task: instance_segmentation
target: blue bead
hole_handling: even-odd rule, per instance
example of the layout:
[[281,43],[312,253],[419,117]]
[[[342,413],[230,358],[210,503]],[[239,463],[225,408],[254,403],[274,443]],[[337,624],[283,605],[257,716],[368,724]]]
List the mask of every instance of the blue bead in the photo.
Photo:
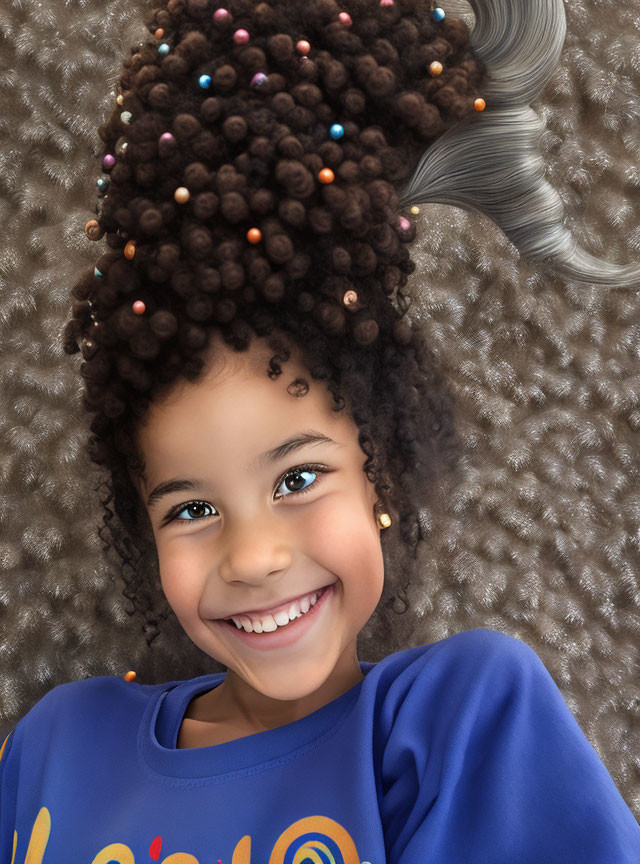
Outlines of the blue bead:
[[98,277],[102,277],[103,275],[98,269],[95,265],[94,268],[94,276]]
[[165,55],[170,52],[170,47],[167,43],[163,43],[158,46],[158,53],[164,55]]
[[334,140],[340,139],[344,134],[344,127],[340,124],[335,124],[331,126],[330,132],[331,136]]
[[97,180],[97,184],[99,191],[103,192],[107,189],[108,189],[110,181],[108,178],[100,178]]
[[432,14],[432,19],[437,22],[442,21],[445,17],[445,12],[441,7],[436,7]]
[[199,86],[204,89],[210,88],[212,78],[208,74],[204,74],[199,77]]

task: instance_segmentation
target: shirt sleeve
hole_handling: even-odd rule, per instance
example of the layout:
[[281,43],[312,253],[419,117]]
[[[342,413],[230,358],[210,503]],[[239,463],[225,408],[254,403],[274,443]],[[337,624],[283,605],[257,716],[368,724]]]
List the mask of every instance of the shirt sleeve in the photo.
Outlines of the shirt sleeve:
[[549,672],[533,649],[517,638],[487,630],[474,630],[458,641],[460,655],[436,674],[426,664],[419,678],[430,681],[417,701],[406,699],[395,721],[384,752],[382,813],[388,864],[424,864],[426,860],[454,864],[473,861],[490,864],[565,864],[569,861],[586,864],[640,864],[640,827],[596,752],[583,733]]
[[15,842],[14,835],[15,827],[17,780],[17,772],[16,759],[11,757],[16,730],[14,729],[6,737],[0,747],[0,861],[13,861],[15,853]]

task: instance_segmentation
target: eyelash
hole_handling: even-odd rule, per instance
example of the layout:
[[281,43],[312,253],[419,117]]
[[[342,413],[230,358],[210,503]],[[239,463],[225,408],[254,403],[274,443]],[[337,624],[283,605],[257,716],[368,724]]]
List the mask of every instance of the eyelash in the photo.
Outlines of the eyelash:
[[[178,505],[169,512],[161,524],[163,526],[173,521],[191,523],[201,521],[207,517],[203,517],[188,519],[178,519],[179,514],[193,504],[204,504],[208,506],[207,502],[197,500],[194,500]],[[332,469],[328,469],[324,466],[316,464],[303,464],[287,470],[279,479],[276,485],[276,490],[288,476],[306,471],[310,471],[320,475],[330,473]],[[288,494],[279,496],[282,498],[303,495],[316,487],[320,481],[318,477],[311,484],[304,489],[297,491],[290,491]]]

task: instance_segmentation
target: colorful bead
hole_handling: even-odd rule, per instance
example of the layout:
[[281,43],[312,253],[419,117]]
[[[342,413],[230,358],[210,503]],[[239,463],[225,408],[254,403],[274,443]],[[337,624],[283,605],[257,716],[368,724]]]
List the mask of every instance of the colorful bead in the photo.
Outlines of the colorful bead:
[[115,157],[111,154],[106,154],[103,159],[103,165],[107,170],[113,167],[115,163]]
[[484,99],[480,97],[478,97],[474,102],[474,106],[475,110],[479,111],[483,111],[486,107],[486,103]]
[[333,182],[335,178],[334,172],[329,168],[324,168],[318,173],[318,178],[322,183],[327,184]]
[[340,124],[335,124],[331,125],[330,131],[331,137],[335,140],[340,139],[344,134],[344,127]]
[[343,304],[347,306],[352,305],[356,303],[358,299],[357,293],[353,290],[348,290],[343,297]]
[[95,241],[99,240],[104,235],[98,221],[93,219],[86,223],[84,230],[85,234],[90,240]]
[[129,124],[133,116],[131,112],[127,111],[121,113],[120,118],[123,123],[128,124]]
[[268,77],[265,73],[259,72],[252,77],[251,83],[251,87],[258,87],[263,85],[268,81]]
[[394,6],[394,0],[380,0],[380,6],[383,7],[390,7]]
[[437,76],[441,74],[443,70],[443,64],[438,61],[433,61],[429,67],[429,71],[432,76]]
[[162,55],[164,55],[168,54],[170,50],[170,46],[166,43],[161,43],[158,47],[158,53]]
[[96,182],[99,191],[104,193],[108,188],[110,184],[110,178],[99,178]]
[[162,28],[157,28],[154,34],[155,38],[159,39],[163,38],[164,34],[164,29]]
[[144,302],[140,300],[135,300],[132,305],[133,312],[138,315],[143,315],[146,309],[146,306]]
[[433,12],[431,16],[433,20],[437,22],[442,21],[445,17],[445,12],[441,7],[436,7]]
[[420,211],[419,207],[417,205],[413,205],[410,209],[411,214],[414,215],[419,215]]
[[174,198],[177,203],[183,204],[189,201],[190,197],[190,191],[185,187],[178,187],[174,193]]
[[124,95],[120,94],[116,97],[116,101],[119,106],[122,106],[123,102],[123,96]]
[[100,272],[96,265],[95,267],[94,265],[94,276],[100,278],[98,277],[103,277],[103,275],[101,271]]
[[136,676],[136,675],[135,671],[129,671],[124,675],[124,679],[127,681],[131,681],[135,680]]
[[214,21],[218,22],[232,18],[227,9],[223,8],[218,8],[213,15]]
[[128,241],[124,248],[124,255],[128,260],[132,260],[134,258],[136,249],[134,241]]
[[306,40],[299,40],[296,45],[296,49],[299,54],[303,55],[307,55],[310,51],[310,43]]
[[246,44],[249,40],[249,34],[247,30],[243,28],[236,30],[233,36],[233,40],[235,44]]
[[400,217],[399,219],[399,223],[402,230],[407,231],[411,226],[411,224],[409,220],[404,217]]
[[200,88],[206,89],[210,87],[211,83],[211,76],[207,75],[208,74],[204,74],[199,77],[198,81]]
[[262,235],[261,231],[257,228],[250,228],[246,236],[249,243],[255,244],[259,243],[262,239]]
[[342,24],[347,27],[352,27],[352,20],[350,15],[346,12],[340,12],[338,17]]
[[164,132],[160,137],[160,141],[163,142],[174,142],[175,140],[173,134],[169,132]]

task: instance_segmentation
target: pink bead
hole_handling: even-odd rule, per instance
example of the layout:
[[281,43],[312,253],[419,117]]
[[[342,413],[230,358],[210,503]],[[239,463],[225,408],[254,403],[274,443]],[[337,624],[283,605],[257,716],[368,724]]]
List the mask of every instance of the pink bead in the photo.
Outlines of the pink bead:
[[300,55],[304,55],[308,54],[310,50],[310,43],[305,40],[300,40],[297,42],[296,49]]
[[235,44],[246,44],[249,40],[249,32],[245,29],[239,29],[235,31],[233,38]]
[[383,7],[390,7],[394,6],[394,0],[380,0],[380,6]]
[[230,13],[225,8],[221,8],[216,10],[213,17],[216,22],[228,19],[230,17]]
[[111,168],[114,166],[115,162],[115,157],[111,154],[106,154],[103,160],[103,164],[105,168]]
[[406,231],[407,230],[411,227],[411,224],[409,220],[404,217],[400,217],[399,219],[399,223],[401,228]]
[[342,24],[348,27],[352,26],[352,20],[350,15],[346,12],[340,12],[338,17]]
[[172,142],[175,140],[173,135],[169,132],[164,132],[160,137],[160,141],[165,142]]

